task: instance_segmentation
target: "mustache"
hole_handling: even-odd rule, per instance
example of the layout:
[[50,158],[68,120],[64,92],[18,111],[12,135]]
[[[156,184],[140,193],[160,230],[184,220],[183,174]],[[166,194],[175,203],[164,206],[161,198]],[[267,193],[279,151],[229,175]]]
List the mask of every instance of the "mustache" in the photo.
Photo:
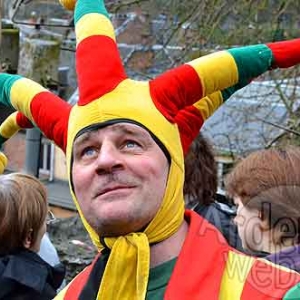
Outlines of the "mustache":
[[133,176],[127,174],[125,175],[114,173],[109,173],[111,174],[104,175],[101,179],[101,185],[106,185],[112,183],[122,184],[127,185],[133,185],[139,183],[139,180]]
[[133,176],[131,176],[127,174],[125,175],[113,173],[109,173],[111,174],[102,175],[102,177],[94,194],[95,198],[96,197],[101,194],[102,194],[107,190],[116,187],[120,186],[123,187],[130,187],[137,186],[140,182],[138,179]]

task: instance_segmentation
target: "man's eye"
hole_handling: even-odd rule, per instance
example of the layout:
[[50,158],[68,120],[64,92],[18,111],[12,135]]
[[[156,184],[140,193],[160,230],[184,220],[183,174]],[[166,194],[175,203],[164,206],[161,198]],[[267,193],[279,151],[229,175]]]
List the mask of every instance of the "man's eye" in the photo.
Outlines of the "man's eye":
[[85,148],[82,152],[82,155],[85,156],[93,156],[95,154],[96,150],[94,148],[88,147],[89,148]]
[[125,142],[125,147],[128,148],[133,148],[141,146],[136,142],[131,140],[130,140],[129,140]]

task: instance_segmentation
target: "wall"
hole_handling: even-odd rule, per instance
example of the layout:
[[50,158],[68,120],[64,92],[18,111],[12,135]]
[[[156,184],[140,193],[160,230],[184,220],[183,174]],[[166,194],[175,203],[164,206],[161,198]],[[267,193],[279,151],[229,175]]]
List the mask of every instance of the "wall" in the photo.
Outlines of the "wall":
[[61,149],[57,147],[55,147],[55,153],[54,172],[54,178],[56,179],[63,180],[67,180],[67,171],[65,155]]
[[8,165],[7,169],[11,171],[20,171],[23,169],[25,160],[25,132],[19,132],[5,143],[4,148],[4,153],[7,155],[8,159]]

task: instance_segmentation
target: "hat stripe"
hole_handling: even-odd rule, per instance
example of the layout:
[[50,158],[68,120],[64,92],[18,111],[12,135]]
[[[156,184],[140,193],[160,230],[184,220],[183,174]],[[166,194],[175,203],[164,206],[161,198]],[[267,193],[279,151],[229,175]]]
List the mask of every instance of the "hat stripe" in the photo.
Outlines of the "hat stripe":
[[221,92],[216,92],[204,98],[203,98],[194,104],[193,107],[195,107],[199,112],[204,121],[208,119],[223,103],[224,100]]
[[[187,68],[180,67],[168,72],[156,78],[150,85],[152,95],[156,106],[164,116],[170,120],[182,109],[193,104],[205,96],[219,90],[223,90],[231,87],[231,89],[222,93],[226,100],[232,93],[246,85],[250,82],[249,78],[255,78],[277,65],[287,67],[300,62],[300,56],[299,52],[300,44],[299,39],[288,42],[272,43],[267,45],[261,44],[251,46],[235,48],[225,51],[221,51],[200,57],[186,64],[196,71],[193,72]],[[287,53],[283,52],[286,46]],[[287,59],[284,55],[287,54]]]
[[77,0],[77,1],[74,14],[74,21],[76,26],[77,24],[77,22],[85,15],[92,13],[97,13],[107,17],[108,19],[109,17],[109,15],[105,7],[104,2],[105,1],[93,0]]
[[30,107],[32,99],[37,95],[42,92],[46,91],[46,89],[42,87],[42,86],[35,82],[26,78],[22,78],[20,79],[15,81],[11,88],[10,96],[11,102],[13,106],[16,110],[21,112],[28,118],[32,121],[34,121]]
[[[172,122],[174,118],[180,110],[195,103],[207,95],[219,90],[222,90],[228,87],[237,84],[239,79],[237,66],[233,57],[228,51],[221,51],[216,53],[204,56],[190,62],[165,73],[150,82],[150,90],[152,98],[156,106],[159,110],[168,120]],[[221,64],[223,68],[219,68]]]
[[46,137],[51,140],[59,147],[65,152],[66,150],[67,143],[68,121],[72,106],[55,95],[47,91],[37,94],[32,100],[31,105],[31,109],[34,116],[34,121]]
[[86,15],[79,20],[76,25],[76,41],[78,46],[83,39],[96,35],[101,35],[106,36],[110,38],[115,41],[115,36],[114,29],[110,20],[105,16],[99,14],[93,13]]
[[114,29],[103,2],[98,0],[78,0],[75,9],[75,27],[77,44],[76,63],[78,78],[79,100],[78,105],[85,105],[111,91],[122,81],[127,78],[117,46],[115,39]]
[[264,44],[259,44],[261,45],[247,46],[248,47],[234,48],[227,51],[234,57],[238,71],[238,79],[240,86],[246,86],[249,82],[249,78],[255,78],[262,74],[268,70],[269,70],[272,64],[273,60],[273,55],[271,50]]
[[9,107],[13,107],[13,105],[10,98],[11,89],[15,82],[21,79],[22,77],[18,75],[13,76],[9,74],[1,73],[0,76],[0,103],[1,103]]
[[35,126],[32,123],[26,116],[19,112],[17,112],[16,118],[16,122],[20,128],[24,128],[22,129],[28,128],[32,128]]
[[[199,99],[216,91],[232,86],[238,82],[239,78],[238,68],[233,56],[227,51],[222,51],[215,53],[204,56],[187,63],[194,68],[197,73],[202,84],[203,89],[203,93],[197,98]],[[248,71],[248,69],[245,70]]]
[[279,42],[269,43],[267,45],[271,50],[273,54],[273,58],[274,60],[272,64],[273,69],[274,68],[278,67],[283,68],[287,68],[299,63],[300,61],[300,38],[292,40]]
[[2,123],[0,127],[0,134],[4,141],[5,140],[6,140],[13,136],[16,132],[20,130],[21,128],[17,122],[17,113],[19,112],[14,112],[5,119]]
[[199,81],[199,78],[194,68],[189,65],[185,64],[178,67],[168,71],[162,74],[153,80],[149,81],[150,91],[152,99],[155,105],[162,114],[171,122],[173,122],[173,119],[177,114],[179,110],[191,105],[201,98],[198,96],[203,94],[201,81]]
[[[19,112],[15,112],[10,115],[1,123],[0,128],[0,147],[10,138],[16,134],[21,128],[29,128],[33,127],[32,123],[24,115]],[[0,174],[2,174],[7,164],[7,158],[4,153],[0,153]]]
[[195,139],[198,134],[201,127],[203,126],[204,120],[198,109],[192,105],[191,105],[180,111],[175,118],[176,121],[175,121],[178,125],[180,136],[182,146],[184,155],[186,155],[190,146],[192,141]]
[[16,116],[17,112],[14,112],[14,113],[8,116],[2,123],[0,127],[0,142],[1,146],[8,139],[13,136],[16,132],[20,130],[20,128],[16,121]]
[[[61,148],[65,151],[66,147],[68,122],[71,106],[60,98],[33,81],[19,76],[0,73],[0,103],[1,103],[7,106],[11,106],[15,109],[20,112],[39,128],[47,137],[52,140]],[[23,122],[22,125],[26,121],[19,116],[18,120]]]
[[[187,154],[189,147],[193,141],[197,136],[203,124],[231,95],[238,90],[244,86],[240,82],[234,86],[221,91],[216,92],[199,100],[199,101],[179,111],[175,118],[175,121],[178,125],[179,130],[184,154]],[[250,83],[252,81],[246,78],[242,81]]]
[[[22,124],[26,124],[30,126],[28,127],[32,127],[32,124],[25,116],[18,112],[14,112],[5,119],[2,123],[0,127],[0,147],[10,138],[22,128],[24,128],[19,125],[18,120]],[[7,164],[7,157],[3,154],[5,153],[0,153],[0,174],[2,174]]]
[[219,91],[203,98],[197,102],[193,105],[187,107],[179,111],[175,118],[175,121],[178,125],[182,145],[184,154],[188,152],[189,147],[192,142],[197,136],[206,119],[214,113],[215,111],[224,101],[222,93]]
[[[78,87],[80,95],[78,105],[84,105],[98,98],[111,91],[122,81],[127,78],[126,74],[123,67],[120,67],[122,64],[115,42],[109,38],[102,36],[93,36],[82,41],[77,49],[76,55],[78,80]],[[99,46],[101,43],[101,51],[99,51]]]

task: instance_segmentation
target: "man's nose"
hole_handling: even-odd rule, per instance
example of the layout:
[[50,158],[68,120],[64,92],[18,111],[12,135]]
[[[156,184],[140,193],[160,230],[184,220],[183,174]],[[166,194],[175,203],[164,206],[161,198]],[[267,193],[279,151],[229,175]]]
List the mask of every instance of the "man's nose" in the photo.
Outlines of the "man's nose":
[[102,145],[97,158],[97,172],[98,174],[116,171],[123,168],[124,164],[122,159],[122,155],[120,151],[118,150],[116,146],[108,142],[104,142]]

